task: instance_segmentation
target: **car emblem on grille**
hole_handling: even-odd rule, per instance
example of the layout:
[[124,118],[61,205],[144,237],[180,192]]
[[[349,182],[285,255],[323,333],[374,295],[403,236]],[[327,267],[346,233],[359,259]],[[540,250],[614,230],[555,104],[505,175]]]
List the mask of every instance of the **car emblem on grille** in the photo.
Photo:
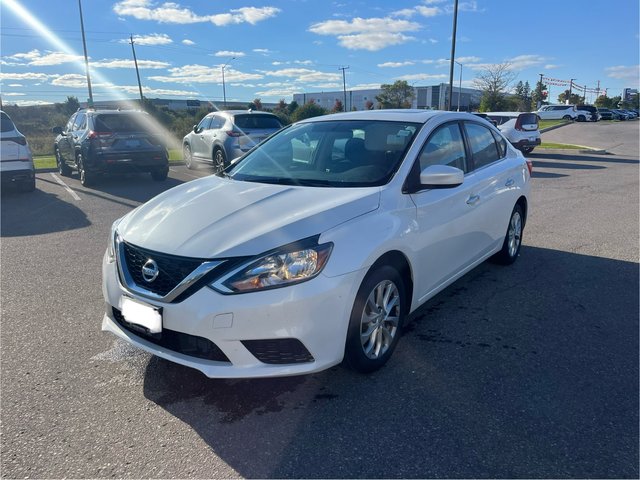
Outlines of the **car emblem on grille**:
[[153,282],[157,277],[159,273],[159,269],[157,263],[152,259],[148,259],[145,263],[142,268],[142,276],[145,281],[149,283]]

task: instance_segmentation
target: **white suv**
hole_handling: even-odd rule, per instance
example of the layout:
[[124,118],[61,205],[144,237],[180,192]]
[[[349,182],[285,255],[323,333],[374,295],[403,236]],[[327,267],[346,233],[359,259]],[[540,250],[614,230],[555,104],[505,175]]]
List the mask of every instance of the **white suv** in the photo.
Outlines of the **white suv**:
[[228,171],[182,184],[143,204],[113,224],[103,262],[103,292],[107,307],[101,328],[155,355],[199,370],[213,378],[285,376],[317,372],[344,361],[356,371],[370,372],[382,367],[394,351],[407,316],[451,283],[490,257],[508,265],[518,258],[529,202],[531,165],[490,123],[467,113],[414,110],[375,110],[314,117],[285,128],[249,152]]
[[7,185],[11,184],[16,185],[23,191],[34,191],[36,186],[35,171],[33,162],[32,153],[25,137],[18,131],[10,117],[4,111],[0,111],[1,122],[0,125],[1,153],[0,166],[0,176],[2,185]]
[[488,119],[494,121],[498,128],[514,147],[526,154],[531,153],[535,147],[541,144],[541,137],[538,124],[538,118],[535,113],[517,112],[485,112]]
[[545,105],[535,112],[539,119],[544,120],[551,119],[555,119],[576,120],[578,115],[576,111],[575,106],[571,105]]

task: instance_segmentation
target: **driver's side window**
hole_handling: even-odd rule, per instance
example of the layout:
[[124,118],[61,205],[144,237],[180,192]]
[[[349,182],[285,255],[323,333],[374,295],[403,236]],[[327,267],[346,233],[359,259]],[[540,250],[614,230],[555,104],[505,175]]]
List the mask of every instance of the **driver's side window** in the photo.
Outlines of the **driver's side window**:
[[449,123],[439,127],[431,135],[429,139],[423,148],[419,158],[420,166],[421,171],[430,166],[435,165],[445,165],[458,168],[466,173],[468,171],[466,153],[462,135],[458,123]]
[[205,116],[200,122],[197,126],[197,131],[200,132],[204,130],[208,129],[211,122],[212,117],[208,116]]

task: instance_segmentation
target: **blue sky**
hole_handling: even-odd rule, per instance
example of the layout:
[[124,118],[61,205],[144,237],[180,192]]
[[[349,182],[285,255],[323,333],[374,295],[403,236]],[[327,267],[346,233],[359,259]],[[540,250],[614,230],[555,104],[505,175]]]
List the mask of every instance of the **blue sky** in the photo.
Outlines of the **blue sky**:
[[[228,62],[225,72],[227,100],[249,101],[259,97],[264,102],[291,101],[293,93],[342,90],[342,66],[346,66],[347,89],[374,88],[401,78],[416,86],[448,82],[453,0],[336,1],[326,0],[244,0],[229,2],[194,0],[83,0],[84,19],[95,100],[137,97],[138,93],[128,36],[133,34],[145,97],[192,98],[222,102],[221,67]],[[463,65],[463,86],[472,86],[473,78],[487,65],[509,61],[517,80],[528,81],[533,87],[541,72],[552,79],[575,79],[576,84],[608,89],[609,96],[619,95],[624,87],[638,88],[639,28],[638,0],[570,0],[564,1],[460,0],[456,57]],[[25,104],[62,101],[71,94],[84,101],[87,97],[77,0],[3,0],[1,7],[1,90],[3,102]],[[552,101],[564,88],[551,86]],[[456,85],[460,72],[456,65]]]

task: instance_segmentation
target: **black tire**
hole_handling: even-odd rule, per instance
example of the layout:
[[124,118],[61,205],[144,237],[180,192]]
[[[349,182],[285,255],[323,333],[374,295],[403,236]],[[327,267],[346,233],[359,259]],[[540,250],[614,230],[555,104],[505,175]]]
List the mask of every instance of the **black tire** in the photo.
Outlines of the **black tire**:
[[531,153],[534,149],[534,147],[524,147],[520,149],[522,153],[526,155],[527,154]]
[[59,151],[60,150],[56,148],[55,153],[56,161],[59,173],[62,176],[68,177],[71,176],[72,171],[71,169],[66,163],[63,159]]
[[[369,373],[380,369],[390,358],[398,342],[403,323],[409,309],[404,282],[397,270],[389,266],[381,266],[369,272],[359,288],[350,318],[345,347],[344,363],[350,368],[361,373]],[[391,300],[388,310],[379,308],[378,298],[388,292]],[[395,318],[397,321],[388,321],[387,318]],[[364,323],[366,318],[370,319],[368,323]],[[372,310],[375,305],[378,309]],[[365,315],[372,312],[374,315]],[[371,331],[367,336],[366,331]]]
[[154,181],[159,181],[157,182],[164,181],[168,177],[169,169],[168,167],[163,167],[151,171],[151,176]]
[[519,254],[522,242],[522,238],[525,222],[524,214],[522,208],[518,203],[513,208],[510,218],[502,248],[499,252],[492,257],[492,260],[496,263],[504,265],[509,265],[515,262]]
[[20,191],[25,192],[33,192],[36,188],[36,181],[35,177],[33,178],[20,183],[19,186]]
[[84,167],[82,156],[78,153],[77,162],[79,175],[81,184],[85,187],[89,187],[95,184],[96,174],[92,172],[86,170]]
[[586,122],[586,117],[582,115],[580,115],[577,117],[577,121],[580,122]]
[[227,161],[226,156],[224,152],[220,147],[216,147],[213,152],[212,158],[213,168],[216,173],[222,171],[227,165]]
[[566,115],[562,117],[562,119],[568,121],[572,120],[572,119],[570,115]]
[[183,146],[183,159],[187,168],[192,170],[197,168],[193,158],[189,143]]

